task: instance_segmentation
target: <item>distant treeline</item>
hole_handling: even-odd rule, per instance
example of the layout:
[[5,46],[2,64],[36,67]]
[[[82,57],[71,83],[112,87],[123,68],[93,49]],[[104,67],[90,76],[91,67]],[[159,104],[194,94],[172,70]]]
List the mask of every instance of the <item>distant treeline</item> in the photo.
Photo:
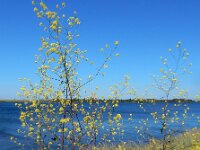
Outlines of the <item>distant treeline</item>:
[[171,99],[167,100],[161,99],[122,99],[120,100],[118,101],[121,102],[140,102],[149,103],[156,102],[154,103],[161,102],[170,102],[168,103],[173,102],[179,102],[177,103],[185,102],[183,103],[188,102],[198,102],[190,99]]
[[[95,101],[104,102],[110,102],[117,101],[121,103],[124,102],[140,103],[152,103],[167,102],[171,103],[172,102],[183,103],[184,101],[184,103],[188,102],[186,103],[193,102],[200,102],[200,101],[196,101],[189,99],[173,99],[167,100],[161,99],[163,100],[159,99],[116,99],[118,100],[114,99],[74,99],[73,101],[91,102],[97,102]],[[21,102],[28,102],[32,100],[19,100],[13,99],[15,100],[0,100],[0,102],[18,102],[16,103]],[[40,101],[47,102],[52,101],[50,100],[42,100]],[[55,99],[54,101],[56,102]]]

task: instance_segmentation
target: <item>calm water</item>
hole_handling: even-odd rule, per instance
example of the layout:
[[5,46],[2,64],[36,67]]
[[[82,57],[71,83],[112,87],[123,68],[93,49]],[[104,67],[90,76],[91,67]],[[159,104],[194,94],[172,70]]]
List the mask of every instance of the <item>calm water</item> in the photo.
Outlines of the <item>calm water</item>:
[[[157,124],[153,123],[153,119],[151,117],[150,113],[155,111],[159,112],[161,108],[163,105],[163,103],[155,103],[157,104],[146,103],[143,105],[145,109],[145,111],[140,109],[137,103],[129,103],[123,102],[125,103],[120,103],[118,108],[116,108],[114,113],[119,113],[122,115],[123,119],[123,127],[125,131],[125,135],[121,137],[119,137],[125,141],[137,141],[140,137],[137,133],[136,135],[136,130],[134,130],[134,126],[140,126],[139,122],[143,119],[149,118],[147,125],[149,129],[148,133],[157,138],[161,137],[160,129],[160,125],[158,122]],[[17,129],[21,128],[21,125],[19,119],[18,121],[19,116],[19,112],[18,108],[15,107],[14,103],[7,103],[2,102],[1,104],[0,102],[0,150],[11,150],[20,149],[16,145],[9,140],[11,136],[17,137],[20,140],[22,140],[26,142],[30,142],[28,140],[17,134]],[[178,131],[183,131],[181,130],[189,129],[195,127],[199,127],[198,121],[197,117],[200,116],[200,103],[196,103],[192,102],[193,103],[187,103],[187,107],[188,105],[190,109],[188,112],[188,118],[185,122],[185,126],[184,127],[179,124],[174,124],[170,125],[171,127],[172,128]],[[179,107],[175,109],[173,108],[172,107],[175,103],[170,103],[169,107],[171,107],[172,111],[177,111],[182,112],[184,108],[184,106]],[[134,120],[134,124],[129,124],[128,119],[130,113],[134,114],[133,115]]]

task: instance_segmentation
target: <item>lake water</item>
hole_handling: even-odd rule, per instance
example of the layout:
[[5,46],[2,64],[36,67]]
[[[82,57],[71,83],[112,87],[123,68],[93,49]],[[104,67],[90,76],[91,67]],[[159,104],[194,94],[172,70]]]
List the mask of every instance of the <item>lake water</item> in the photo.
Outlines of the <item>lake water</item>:
[[[140,126],[139,122],[143,119],[144,119],[148,118],[147,127],[149,128],[148,133],[149,133],[153,136],[159,139],[161,136],[160,127],[160,123],[155,124],[150,114],[152,112],[156,112],[154,111],[160,112],[163,105],[163,103],[155,103],[157,104],[145,103],[143,104],[145,111],[139,108],[138,104],[136,103],[135,103],[124,102],[119,104],[119,107],[115,109],[114,113],[119,113],[122,115],[123,121],[123,127],[125,131],[125,135],[120,138],[124,141],[137,141],[140,137],[136,132],[136,131],[133,126]],[[21,149],[9,140],[11,136],[17,137],[19,140],[23,140],[25,142],[30,142],[22,136],[18,134],[17,133],[17,129],[21,128],[21,126],[20,122],[18,118],[20,113],[17,107],[11,102],[0,102],[0,150],[14,150]],[[199,127],[198,119],[197,119],[200,115],[200,103],[191,102],[186,104],[190,108],[188,112],[188,117],[183,127],[181,124],[171,124],[170,127],[178,131],[182,131],[186,129],[190,129],[194,127]],[[173,107],[174,103],[170,103],[169,105],[172,109],[172,111],[179,111],[180,113],[181,114],[177,117],[182,117],[181,115],[183,111],[184,107],[184,103],[183,106],[175,108]],[[134,121],[133,125],[129,123],[128,118],[130,113],[133,114]],[[29,149],[28,146],[27,149]]]

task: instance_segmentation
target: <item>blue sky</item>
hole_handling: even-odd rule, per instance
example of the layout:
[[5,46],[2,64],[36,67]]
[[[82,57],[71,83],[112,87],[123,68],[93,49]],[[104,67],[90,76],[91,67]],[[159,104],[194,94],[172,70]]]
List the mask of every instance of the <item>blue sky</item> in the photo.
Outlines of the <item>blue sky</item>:
[[[175,48],[176,43],[181,39],[183,47],[187,48],[190,53],[190,60],[193,64],[192,70],[193,74],[182,77],[181,88],[188,90],[191,98],[200,93],[200,8],[200,1],[196,0],[168,0],[164,1],[158,0],[72,0],[67,0],[66,13],[70,13],[76,9],[81,20],[81,26],[79,27],[80,39],[79,38],[80,47],[88,50],[88,56],[98,62],[102,62],[103,58],[99,56],[99,49],[107,43],[112,43],[116,40],[120,40],[120,45],[117,51],[121,54],[119,59],[114,58],[109,65],[109,67],[106,71],[106,77],[96,79],[93,83],[101,88],[100,94],[108,95],[107,88],[111,85],[118,82],[123,78],[124,74],[128,74],[131,78],[131,84],[138,90],[138,95],[142,95],[145,88],[150,88],[153,95],[160,94],[151,87],[152,82],[151,75],[158,74],[161,66],[159,57],[167,55],[167,48]],[[22,85],[17,79],[21,77],[27,77],[36,80],[35,72],[37,67],[34,63],[34,55],[39,53],[38,49],[40,46],[40,38],[42,34],[41,30],[38,25],[39,21],[36,17],[33,11],[33,7],[30,0],[1,0],[0,9],[0,42],[1,46],[0,51],[0,99],[10,99],[17,98],[16,93]],[[49,5],[55,5],[54,0],[43,0]],[[85,74],[89,72],[84,72],[82,68],[80,73]],[[88,89],[91,89],[89,84]]]

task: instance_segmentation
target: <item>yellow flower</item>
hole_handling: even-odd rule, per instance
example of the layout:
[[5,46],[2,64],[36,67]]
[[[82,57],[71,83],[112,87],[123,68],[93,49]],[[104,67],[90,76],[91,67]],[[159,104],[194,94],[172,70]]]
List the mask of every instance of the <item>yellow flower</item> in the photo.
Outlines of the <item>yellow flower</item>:
[[59,129],[58,132],[62,132],[62,129]]
[[74,21],[75,24],[79,25],[80,23],[79,18],[76,18]]
[[84,119],[84,122],[88,123],[91,117],[89,116],[85,116],[87,117],[84,117],[83,121]]
[[34,7],[33,11],[34,9],[34,12],[36,12],[38,11],[37,7]]
[[62,132],[66,132],[67,130],[67,128],[64,128],[64,130],[60,129],[57,131],[61,133]]
[[50,66],[42,65],[42,67],[40,68],[44,69],[48,69],[49,67]]
[[51,16],[51,12],[49,11],[47,11],[46,14],[49,19]]
[[73,23],[71,21],[67,24],[71,27],[73,26]]
[[78,132],[80,132],[81,131],[79,126],[76,130]]
[[112,135],[116,135],[118,133],[114,131],[113,130]]
[[35,112],[38,113],[41,111],[38,109],[36,109]]
[[178,80],[175,78],[173,78],[172,81],[176,82]]
[[32,103],[31,107],[36,107],[37,105],[36,101],[32,101]]
[[119,41],[115,41],[114,44],[114,45],[118,46],[119,45]]
[[106,64],[104,64],[103,68],[104,66],[104,69],[108,68],[108,65]]
[[57,49],[53,47],[54,48],[49,49],[53,52],[56,53],[59,51]]
[[21,90],[24,91],[26,90],[26,87],[22,87]]
[[40,6],[45,10],[47,9],[47,6],[42,2],[40,2]]
[[31,132],[35,130],[34,129],[33,127],[29,127],[29,131]]
[[56,30],[58,25],[58,20],[54,20],[51,25],[50,28],[54,30]]
[[115,121],[119,121],[122,117],[121,118],[121,114],[117,114],[114,118]]
[[57,14],[56,13],[56,12],[47,11],[46,14],[48,18],[55,18]]
[[62,112],[64,111],[64,108],[62,107],[60,107],[59,111]]
[[64,124],[65,123],[69,122],[71,120],[68,118],[64,118],[60,120],[60,123]]
[[166,118],[165,114],[162,114],[162,119],[165,119]]
[[[119,106],[118,105],[117,102],[114,106],[115,107]],[[119,115],[121,116],[120,113]]]

